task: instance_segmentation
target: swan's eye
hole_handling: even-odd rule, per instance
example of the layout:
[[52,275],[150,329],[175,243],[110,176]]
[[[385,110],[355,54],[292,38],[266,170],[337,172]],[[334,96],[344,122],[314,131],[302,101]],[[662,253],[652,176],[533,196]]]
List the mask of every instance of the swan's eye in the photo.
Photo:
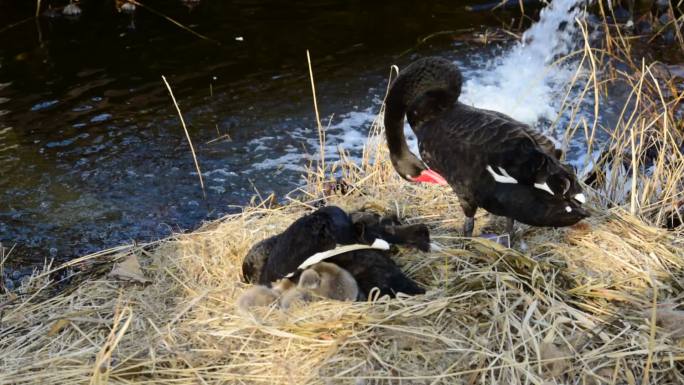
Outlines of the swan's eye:
[[572,212],[572,208],[570,206],[566,206],[565,209],[565,211],[569,213]]

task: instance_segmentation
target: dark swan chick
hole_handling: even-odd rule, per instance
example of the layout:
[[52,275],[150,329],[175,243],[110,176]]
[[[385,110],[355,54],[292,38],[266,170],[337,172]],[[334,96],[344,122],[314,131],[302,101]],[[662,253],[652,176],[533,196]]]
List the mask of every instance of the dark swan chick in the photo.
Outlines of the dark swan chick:
[[[546,136],[502,113],[472,107],[459,102],[463,76],[454,64],[445,59],[430,57],[418,60],[406,67],[392,83],[386,101],[384,121],[387,141],[393,166],[402,177],[410,181],[449,184],[457,195],[465,216],[464,236],[472,236],[475,211],[480,207],[494,214],[508,218],[508,231],[512,233],[513,221],[517,220],[530,225],[555,227],[571,225],[590,215],[582,207],[585,197],[572,169],[559,161],[560,153]],[[403,132],[405,115],[418,140],[420,153],[424,162],[409,150]]]

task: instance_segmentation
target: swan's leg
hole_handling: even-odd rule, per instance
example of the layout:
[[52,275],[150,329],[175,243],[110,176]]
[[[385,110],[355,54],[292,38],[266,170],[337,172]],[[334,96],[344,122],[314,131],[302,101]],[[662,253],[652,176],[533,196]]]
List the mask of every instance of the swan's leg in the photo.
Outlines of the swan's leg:
[[463,227],[463,237],[472,237],[474,226],[474,216],[477,210],[477,206],[465,199],[461,198],[460,201],[461,206],[466,218],[465,219]]
[[508,235],[508,244],[509,249],[514,242],[514,224],[515,222],[513,218],[507,217],[506,232]]
[[472,235],[474,227],[474,217],[466,217],[464,222],[463,229],[463,233],[464,237],[472,237]]

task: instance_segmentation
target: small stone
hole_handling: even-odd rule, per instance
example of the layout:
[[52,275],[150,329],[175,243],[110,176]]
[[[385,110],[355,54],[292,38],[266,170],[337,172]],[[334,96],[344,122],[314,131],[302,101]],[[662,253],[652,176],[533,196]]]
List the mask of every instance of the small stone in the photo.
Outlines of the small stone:
[[11,278],[14,280],[17,280],[21,278],[21,272],[18,270],[13,270],[11,274]]
[[659,20],[660,24],[665,25],[669,24],[669,23],[673,20],[669,13],[663,13],[659,18]]
[[618,23],[626,23],[630,21],[632,16],[630,12],[626,9],[622,7],[617,7],[614,11],[615,18]]
[[4,281],[4,285],[5,289],[9,291],[14,290],[15,286],[13,281],[10,279],[8,279]]
[[652,23],[646,20],[640,20],[636,25],[636,29],[638,33],[643,34],[650,34],[653,32]]
[[64,8],[62,12],[64,15],[69,16],[79,16],[82,12],[79,6],[75,4],[71,3],[64,7]]
[[127,2],[120,7],[121,12],[128,13],[134,13],[136,9],[136,8],[135,4],[134,4]]
[[661,35],[664,42],[664,43],[669,45],[675,43],[676,34],[673,28],[669,27],[670,28],[667,28],[665,32]]
[[190,10],[192,10],[200,4],[200,0],[182,0],[181,2]]
[[659,10],[662,11],[667,10],[669,7],[669,0],[656,0],[656,4]]
[[45,17],[50,18],[56,18],[62,16],[59,14],[59,10],[51,7],[49,7],[41,14]]

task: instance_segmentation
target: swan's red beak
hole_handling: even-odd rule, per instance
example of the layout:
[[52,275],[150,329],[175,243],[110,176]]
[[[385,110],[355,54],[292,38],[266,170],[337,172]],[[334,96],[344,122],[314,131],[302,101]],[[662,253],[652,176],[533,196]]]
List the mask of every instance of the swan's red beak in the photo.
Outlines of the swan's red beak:
[[427,169],[422,171],[418,177],[411,178],[413,182],[418,182],[435,184],[440,185],[448,185],[447,181],[438,173],[430,169]]

